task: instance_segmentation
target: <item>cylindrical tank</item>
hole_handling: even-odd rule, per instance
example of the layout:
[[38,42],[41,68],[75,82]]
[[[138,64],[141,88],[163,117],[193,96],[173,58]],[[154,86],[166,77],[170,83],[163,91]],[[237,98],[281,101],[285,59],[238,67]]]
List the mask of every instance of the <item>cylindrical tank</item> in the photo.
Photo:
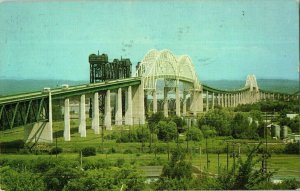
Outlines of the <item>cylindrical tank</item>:
[[288,126],[283,126],[281,129],[281,138],[283,139],[287,138],[288,134]]
[[271,128],[271,133],[272,137],[275,137],[280,138],[280,126],[278,125],[272,125]]

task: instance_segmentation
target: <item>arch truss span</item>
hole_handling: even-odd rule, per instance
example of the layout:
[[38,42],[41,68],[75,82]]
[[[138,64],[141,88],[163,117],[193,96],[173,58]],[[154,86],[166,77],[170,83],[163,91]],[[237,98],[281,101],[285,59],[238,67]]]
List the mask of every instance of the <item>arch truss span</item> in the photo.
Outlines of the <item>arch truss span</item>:
[[159,51],[155,49],[152,49],[145,55],[139,66],[135,75],[143,78],[144,86],[144,90],[156,90],[157,80],[159,79],[170,80],[174,80],[178,83],[180,81],[191,83],[194,90],[200,90],[202,89],[196,74],[192,61],[189,56],[185,55],[180,56],[176,56],[168,50],[163,50]]
[[248,75],[246,81],[245,87],[249,88],[251,90],[249,91],[254,91],[258,92],[259,90],[258,84],[257,83],[256,76],[252,74],[253,75]]

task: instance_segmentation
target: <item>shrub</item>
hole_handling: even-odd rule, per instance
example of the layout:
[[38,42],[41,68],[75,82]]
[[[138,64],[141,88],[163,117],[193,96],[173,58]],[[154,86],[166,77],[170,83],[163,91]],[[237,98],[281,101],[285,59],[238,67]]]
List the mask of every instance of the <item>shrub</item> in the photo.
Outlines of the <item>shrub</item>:
[[115,166],[120,167],[124,165],[125,161],[125,159],[123,158],[118,158],[115,164]]
[[127,149],[122,153],[127,154],[132,154],[133,153],[132,150],[128,149]]
[[23,148],[24,148],[25,142],[22,140],[13,140],[15,141],[6,142],[2,142],[0,145],[1,152],[9,151],[10,150],[14,150],[16,149],[17,151]]
[[285,153],[290,154],[300,154],[300,142],[296,143],[290,143],[285,146]]
[[200,129],[196,127],[192,127],[188,130],[187,135],[187,140],[200,141],[202,138],[203,140],[203,135]]
[[83,157],[94,156],[96,155],[96,148],[94,147],[86,147],[81,150],[82,154]]
[[49,152],[50,155],[59,154],[63,152],[63,149],[59,147],[53,147]]

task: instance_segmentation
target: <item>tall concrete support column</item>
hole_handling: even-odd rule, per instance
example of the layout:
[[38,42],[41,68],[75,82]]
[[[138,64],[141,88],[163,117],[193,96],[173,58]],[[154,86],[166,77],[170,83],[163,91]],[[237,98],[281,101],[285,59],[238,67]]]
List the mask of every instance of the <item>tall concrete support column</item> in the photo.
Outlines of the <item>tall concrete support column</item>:
[[80,120],[79,125],[81,137],[86,137],[86,121],[85,106],[85,94],[84,94],[80,96]]
[[104,124],[107,130],[112,130],[111,121],[111,105],[110,90],[107,90],[105,98],[105,109]]
[[97,91],[95,94],[94,92],[93,99],[93,107],[92,105],[93,109],[92,122],[92,129],[94,129],[94,133],[97,134],[101,133],[100,132],[99,127],[99,95]]
[[198,108],[197,106],[198,110],[196,111],[200,112],[203,112],[203,96],[202,92],[197,92],[198,97],[197,102],[197,104]]
[[166,88],[164,88],[164,106],[163,104],[164,108],[164,116],[167,117],[168,117],[168,89]]
[[214,104],[215,100],[214,91],[212,94],[212,109],[214,109]]
[[224,107],[225,106],[224,103],[224,94],[222,92],[221,97],[221,106]]
[[129,86],[126,94],[124,95],[126,95],[125,102],[126,111],[125,112],[125,125],[133,125],[132,112],[132,88],[133,87]]
[[224,107],[227,107],[227,94],[224,94]]
[[64,140],[66,141],[70,141],[70,114],[69,99],[67,99],[69,98],[65,99],[64,104]]
[[219,92],[217,95],[217,103],[220,107],[221,105],[221,94]]
[[209,111],[209,94],[207,90],[206,93],[206,111]]
[[49,138],[49,142],[51,142],[52,144],[53,140],[53,126],[52,122],[53,124],[52,113],[52,98],[51,91],[49,91],[49,102],[48,109],[49,107],[48,120],[49,120],[47,125],[48,125],[49,132],[48,130],[49,136],[46,136]]
[[183,92],[183,114],[182,112],[183,116],[186,116],[186,105],[187,107],[186,102],[186,94],[187,93]]
[[194,114],[192,115],[196,116],[198,112],[203,111],[203,100],[201,92],[197,91],[198,90],[193,90],[191,96],[191,100],[190,111]]
[[120,88],[118,88],[117,97],[116,107],[117,107],[115,118],[115,124],[118,125],[122,125],[122,120],[123,122],[122,115],[122,89]]
[[132,99],[133,111],[132,110],[133,118],[133,123],[136,124],[145,124],[145,111],[144,94],[143,81],[141,81],[141,84],[137,86],[133,86],[132,89],[133,95]]
[[177,87],[175,88],[175,92],[176,96],[175,94],[176,98],[176,115],[179,116],[180,116],[181,112],[180,111],[180,106],[181,108],[180,103],[180,99],[179,88]]
[[157,97],[156,90],[155,90],[152,92],[153,96],[153,113],[156,113],[157,111]]

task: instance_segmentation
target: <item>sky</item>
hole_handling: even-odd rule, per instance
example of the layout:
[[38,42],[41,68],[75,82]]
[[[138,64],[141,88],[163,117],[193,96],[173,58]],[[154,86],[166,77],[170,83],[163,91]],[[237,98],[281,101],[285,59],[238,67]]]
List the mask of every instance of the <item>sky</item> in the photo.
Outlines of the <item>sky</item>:
[[200,81],[211,80],[244,80],[248,74],[255,74],[258,79],[298,79],[299,51],[299,1],[295,0],[200,0],[172,1],[144,0],[145,1],[129,0],[110,1],[66,1],[62,2],[54,1],[5,1],[0,3],[0,79],[48,79],[81,80],[89,81],[89,70],[88,55],[99,52],[108,54],[110,60],[122,57],[130,58],[134,66],[141,60],[150,49],[168,49],[176,55],[190,55]]

